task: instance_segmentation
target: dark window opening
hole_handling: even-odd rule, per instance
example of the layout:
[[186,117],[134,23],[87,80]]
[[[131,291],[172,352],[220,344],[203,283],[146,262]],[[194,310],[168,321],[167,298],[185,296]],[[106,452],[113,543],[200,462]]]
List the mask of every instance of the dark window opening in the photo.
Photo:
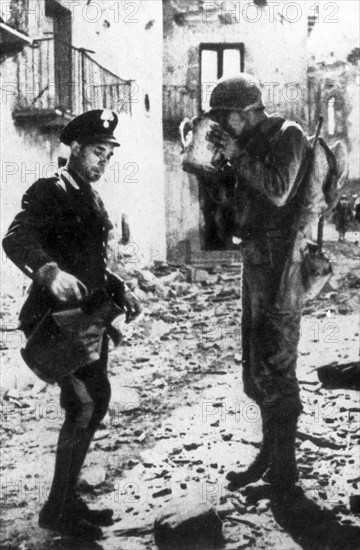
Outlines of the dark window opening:
[[209,103],[211,94],[216,82],[219,78],[229,76],[244,71],[244,44],[240,43],[228,44],[223,43],[219,44],[200,44],[200,80],[201,84],[200,91],[200,110],[203,112],[209,109]]
[[70,111],[72,111],[72,57],[72,51],[71,47],[72,41],[72,25],[71,12],[60,4],[54,0],[48,0],[46,3],[46,15],[53,18],[54,32],[54,53],[55,75],[55,83],[56,95],[58,106],[63,107]]

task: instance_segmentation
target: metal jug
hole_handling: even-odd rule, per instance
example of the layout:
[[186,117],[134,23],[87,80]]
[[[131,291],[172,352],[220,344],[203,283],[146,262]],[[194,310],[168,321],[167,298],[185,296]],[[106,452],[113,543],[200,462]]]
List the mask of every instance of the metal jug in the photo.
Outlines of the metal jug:
[[183,150],[182,167],[184,171],[195,174],[208,173],[215,173],[219,172],[219,163],[222,157],[221,153],[206,139],[206,135],[216,123],[204,114],[203,116],[194,117],[193,119],[185,118],[180,125],[180,134]]

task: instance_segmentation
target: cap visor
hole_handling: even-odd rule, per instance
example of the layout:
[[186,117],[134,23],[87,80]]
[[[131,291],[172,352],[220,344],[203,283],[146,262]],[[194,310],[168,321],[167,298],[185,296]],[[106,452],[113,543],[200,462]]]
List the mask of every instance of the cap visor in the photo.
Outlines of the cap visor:
[[120,144],[113,135],[92,135],[82,140],[81,143],[83,145],[87,145],[95,143],[104,143],[111,144],[115,146],[120,146]]

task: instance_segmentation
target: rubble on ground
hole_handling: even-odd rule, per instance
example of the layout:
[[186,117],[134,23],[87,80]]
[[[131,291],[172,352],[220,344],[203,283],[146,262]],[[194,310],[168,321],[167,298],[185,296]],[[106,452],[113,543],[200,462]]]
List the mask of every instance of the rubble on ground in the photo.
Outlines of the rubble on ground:
[[[226,550],[242,548],[300,548],[274,519],[268,498],[250,499],[241,491],[229,493],[225,477],[229,470],[243,470],[257,454],[261,439],[261,424],[259,411],[243,392],[241,370],[241,272],[240,268],[175,266],[159,262],[150,269],[127,272],[128,285],[143,298],[143,318],[131,326],[122,346],[111,351],[109,370],[113,393],[108,413],[92,444],[82,474],[84,495],[90,506],[115,508],[115,524],[100,543],[103,550],[124,546],[130,550],[155,549],[153,525],[156,519],[169,510],[172,502],[203,502],[221,518]],[[339,259],[340,273],[320,297],[308,303],[304,313],[299,351],[298,374],[304,408],[298,427],[297,454],[301,484],[309,498],[335,513],[341,524],[359,525],[358,499],[360,487],[358,445],[359,393],[350,389],[324,389],[318,378],[316,369],[327,364],[342,365],[358,360],[358,310],[354,310],[358,290],[347,273],[358,273],[360,256],[352,252],[350,258]],[[3,547],[43,550],[62,548],[62,543],[37,527],[37,516],[52,477],[58,432],[63,420],[58,387],[45,384],[35,378],[27,379],[31,370],[20,367],[19,336],[14,330],[4,332],[2,355],[3,374],[13,381],[2,395],[2,490]],[[3,319],[15,326],[17,301],[8,293]]]

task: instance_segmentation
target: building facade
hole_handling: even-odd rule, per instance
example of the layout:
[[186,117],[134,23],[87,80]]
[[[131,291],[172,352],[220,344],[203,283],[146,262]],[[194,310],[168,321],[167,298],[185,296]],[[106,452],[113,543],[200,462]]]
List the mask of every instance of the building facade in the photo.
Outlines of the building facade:
[[309,38],[308,47],[309,123],[310,131],[314,132],[318,116],[322,115],[324,119],[323,134],[327,142],[331,144],[339,140],[345,141],[349,154],[349,181],[345,188],[356,193],[360,193],[360,123],[359,118],[360,58],[358,20],[360,16],[360,7],[358,2],[345,1],[340,4],[336,17],[338,21],[334,24],[316,24]]

